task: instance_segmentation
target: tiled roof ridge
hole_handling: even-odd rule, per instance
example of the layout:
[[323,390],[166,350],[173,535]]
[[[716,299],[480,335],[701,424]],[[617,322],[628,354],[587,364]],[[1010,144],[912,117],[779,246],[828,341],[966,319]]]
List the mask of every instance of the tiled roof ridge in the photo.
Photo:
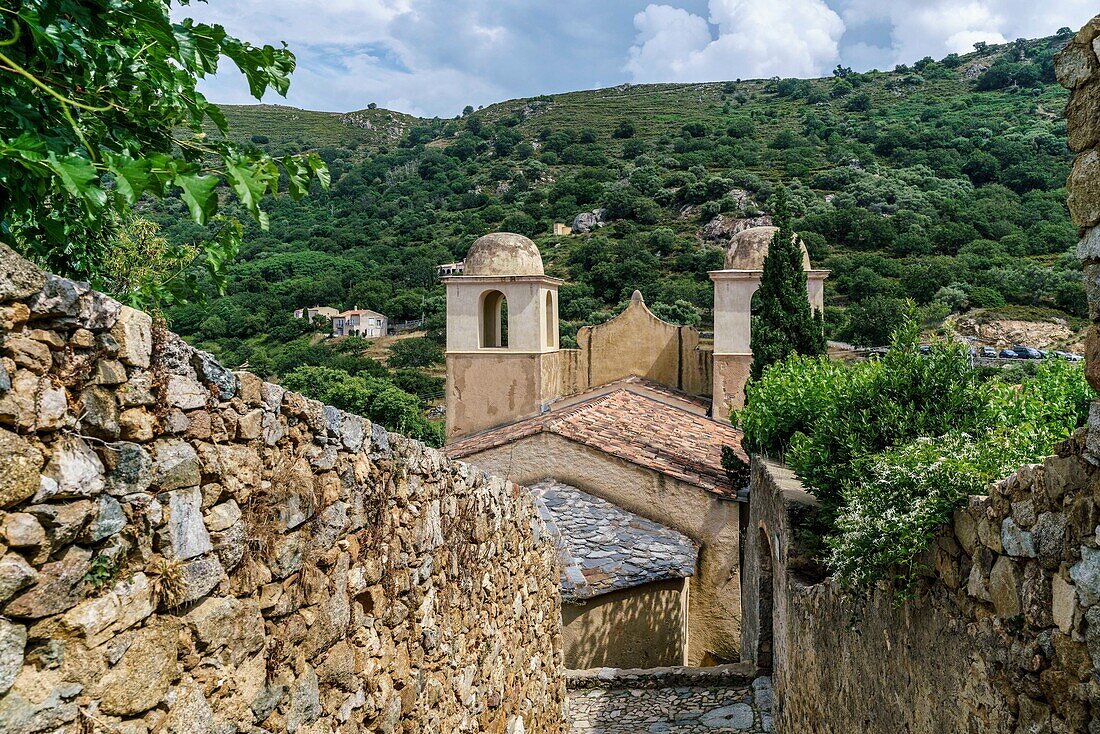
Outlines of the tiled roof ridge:
[[[465,437],[445,448],[451,458],[461,458],[545,432],[694,485],[723,497],[732,497],[734,493],[714,452],[717,445],[729,444],[736,450],[739,443],[734,433],[739,433],[736,428],[684,407],[666,402],[644,392],[620,386],[559,410],[528,418]],[[628,413],[641,416],[640,425],[629,426]]]
[[[630,392],[620,388],[611,392],[594,395],[587,399],[559,410],[519,419],[464,436],[443,448],[448,454],[457,457],[465,455],[465,445],[495,433],[500,433],[500,440],[479,448],[494,448],[516,438],[525,437],[545,430],[595,406],[606,401],[613,393]],[[510,429],[517,429],[515,436],[505,435]],[[531,426],[530,430],[520,429],[525,424]]]
[[626,388],[617,388],[612,390],[558,412],[550,412],[544,416],[561,416],[556,420],[547,421],[550,425],[559,424],[580,413],[585,412],[603,403],[609,402],[611,398],[621,395],[634,395],[658,403],[663,407],[675,410],[692,418],[705,420],[725,429],[726,425],[712,418],[708,415],[702,415],[677,405],[672,404],[661,401],[644,394],[635,392]]
[[[575,428],[579,432],[584,428],[566,419],[558,422],[553,432],[561,437],[594,447],[630,462],[642,465],[706,488],[719,494],[729,494],[722,485],[726,482],[725,472],[721,467],[677,451],[673,448],[635,440],[641,434],[632,434],[624,440],[626,444],[651,452],[654,461],[645,461],[624,451],[617,451],[614,447],[597,445],[581,436],[568,435],[568,428]],[[605,403],[621,396],[635,396],[660,406],[661,410],[671,412],[692,422],[704,421],[712,425],[717,431],[736,430],[711,418],[626,389],[620,389],[607,394]],[[575,419],[595,407],[594,403],[568,417]]]
[[625,378],[607,383],[607,385],[622,383],[637,384],[658,393],[666,393],[682,401],[705,407],[710,405],[711,401],[700,395],[695,394],[682,389],[663,384],[642,376],[632,375]]
[[596,395],[570,406],[563,408],[558,411],[551,411],[543,415],[547,418],[547,424],[552,425],[560,423],[580,413],[585,412],[599,405],[607,402],[613,396],[619,393],[630,392],[624,388],[618,388],[614,390]]

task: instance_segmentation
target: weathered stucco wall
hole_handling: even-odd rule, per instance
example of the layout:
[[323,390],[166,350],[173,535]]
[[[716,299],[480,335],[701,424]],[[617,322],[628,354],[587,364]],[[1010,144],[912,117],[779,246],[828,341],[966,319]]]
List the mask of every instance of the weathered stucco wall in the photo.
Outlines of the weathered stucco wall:
[[41,273],[0,245],[0,661],[0,732],[10,733],[110,731],[128,734],[240,732],[515,732],[561,732],[563,700],[559,595],[555,553],[529,497],[521,489],[365,421],[220,365],[157,327],[146,316],[72,282]]
[[[472,300],[448,296],[447,433],[448,441],[538,414],[550,404],[627,377],[638,376],[696,395],[711,394],[711,350],[700,348],[698,331],[692,327],[672,325],[653,316],[638,293],[626,310],[608,322],[578,331],[579,349],[557,349],[556,341],[526,348],[514,344],[502,349],[475,349],[478,314]],[[543,339],[547,317],[556,324],[556,316],[520,314],[509,315],[510,333],[530,332]],[[464,277],[449,281],[452,291],[463,285]],[[552,295],[556,315],[556,292]]]
[[525,485],[551,477],[681,532],[700,545],[697,573],[690,582],[688,665],[696,665],[735,660],[740,658],[739,503],[722,499],[709,492],[553,434],[541,433],[468,457],[467,461],[489,472]]
[[598,596],[583,603],[564,603],[562,612],[565,667],[576,670],[604,667],[627,668],[647,668],[684,665],[687,637],[687,622],[688,581],[684,579],[670,579]]
[[[1084,459],[1084,430],[1041,465],[1027,467],[991,488],[989,497],[975,497],[935,539],[922,561],[928,570],[914,599],[901,604],[890,588],[880,588],[867,597],[847,593],[828,580],[813,584],[799,534],[815,505],[788,470],[754,460],[744,577],[746,655],[766,659],[769,637],[773,648],[776,732],[803,732],[809,723],[822,734],[858,731],[920,734],[966,732],[1094,732],[1100,720],[1100,681],[1096,674],[1100,653],[1100,470]],[[769,601],[757,590],[775,590]]]
[[558,373],[558,361],[554,352],[544,354],[487,350],[483,353],[455,353],[447,355],[447,383],[446,387],[447,409],[447,440],[478,432],[523,418],[538,415],[542,406],[557,396],[557,392],[546,393],[547,386],[555,386],[554,379]]
[[574,372],[563,372],[565,376],[572,375],[577,383],[563,383],[561,395],[566,396],[631,376],[638,376],[697,395],[708,395],[710,391],[709,352],[699,349],[699,332],[692,327],[675,325],[658,319],[647,307],[639,293],[635,293],[626,310],[606,323],[579,329],[577,339],[580,350],[578,369]]
[[743,355],[714,354],[712,359],[713,383],[711,417],[717,420],[729,420],[731,410],[745,408],[745,387],[751,374],[752,358],[751,354]]

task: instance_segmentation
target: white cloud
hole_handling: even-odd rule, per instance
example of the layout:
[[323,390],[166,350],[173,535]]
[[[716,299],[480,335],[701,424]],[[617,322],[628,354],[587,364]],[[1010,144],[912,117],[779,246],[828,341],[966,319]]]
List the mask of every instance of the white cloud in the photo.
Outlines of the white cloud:
[[[419,115],[456,115],[466,104],[483,105],[511,98],[616,84],[622,80],[621,58],[629,42],[631,8],[615,3],[596,3],[586,0],[314,0],[212,0],[176,9],[176,16],[223,24],[231,34],[259,44],[286,41],[299,60],[286,101],[270,93],[263,101],[324,110],[360,109],[371,102]],[[245,84],[229,63],[218,76],[203,83],[202,89],[214,102],[253,103]]]
[[[709,0],[709,22],[698,15],[666,5],[650,5],[633,19],[637,33],[625,68],[636,81],[701,81],[778,76],[814,76],[827,72],[838,60],[838,42],[845,30],[844,21],[822,0]],[[717,36],[712,34],[710,25],[717,26]]]
[[[938,58],[952,51],[967,51],[978,39],[991,42],[1050,34],[1063,25],[1077,29],[1096,12],[1096,0],[255,0],[212,0],[174,9],[175,14],[223,24],[232,34],[257,43],[288,42],[299,59],[286,103],[311,109],[346,110],[363,108],[370,103],[425,115],[456,115],[466,104],[481,105],[511,98],[616,85],[624,81],[699,81],[738,78],[827,74],[838,61],[857,69],[888,68],[929,55]],[[211,100],[229,103],[254,103],[240,75],[227,63],[223,73],[202,85]],[[264,102],[284,102],[271,94]]]
[[[888,55],[891,61],[881,65],[887,68],[898,63],[910,63],[925,56],[940,58],[949,53],[961,53],[971,51],[975,42],[1000,43],[1020,37],[1030,38],[1053,34],[1059,27],[1066,26],[1076,29],[1096,12],[1095,0],[920,0],[837,0],[838,11],[851,32],[866,24],[884,24],[890,29],[888,37],[879,38],[876,45],[884,57]],[[866,55],[867,49],[854,44],[842,48],[845,62],[857,67],[858,59]]]
[[712,42],[711,33],[706,20],[685,10],[665,5],[651,5],[634,17],[634,25],[637,31],[636,42],[630,49],[630,57],[626,67],[636,81],[668,81],[680,79],[686,65]]

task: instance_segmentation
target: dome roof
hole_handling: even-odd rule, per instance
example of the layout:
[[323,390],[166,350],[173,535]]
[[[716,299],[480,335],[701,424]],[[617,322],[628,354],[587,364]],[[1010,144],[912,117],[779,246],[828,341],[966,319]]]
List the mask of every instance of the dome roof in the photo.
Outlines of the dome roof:
[[465,260],[464,275],[469,276],[517,276],[544,275],[543,263],[538,249],[533,241],[522,235],[504,232],[498,232],[485,235],[476,240],[469,250]]
[[[769,246],[779,228],[774,226],[760,226],[744,230],[731,238],[726,254],[725,269],[730,270],[762,270],[764,260],[769,250]],[[811,265],[807,249],[797,234],[793,236],[798,242],[802,251],[803,270],[811,270]]]

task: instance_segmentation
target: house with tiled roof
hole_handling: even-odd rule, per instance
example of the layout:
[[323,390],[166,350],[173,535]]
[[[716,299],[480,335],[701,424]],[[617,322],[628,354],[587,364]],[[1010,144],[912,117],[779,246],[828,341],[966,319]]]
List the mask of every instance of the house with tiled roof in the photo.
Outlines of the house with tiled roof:
[[[741,405],[751,359],[749,348],[750,305],[774,227],[765,232],[746,230],[732,239],[724,270],[710,273],[716,287],[714,345],[704,344],[697,329],[663,322],[653,314],[637,291],[624,311],[607,323],[579,330],[576,349],[561,349],[558,342],[558,279],[546,275],[537,245],[523,236],[500,232],[480,238],[467,253],[463,274],[443,277],[447,290],[447,454],[532,488],[561,552],[565,664],[571,668],[714,664],[738,659],[740,647],[740,517],[745,495],[723,468],[723,453],[741,456],[741,433],[728,420],[729,407]],[[809,301],[820,310],[825,271],[811,270],[806,256]]]
[[356,307],[345,311],[331,317],[332,333],[334,337],[358,336],[365,338],[376,338],[386,336],[388,332],[388,319],[386,315],[373,310]]

